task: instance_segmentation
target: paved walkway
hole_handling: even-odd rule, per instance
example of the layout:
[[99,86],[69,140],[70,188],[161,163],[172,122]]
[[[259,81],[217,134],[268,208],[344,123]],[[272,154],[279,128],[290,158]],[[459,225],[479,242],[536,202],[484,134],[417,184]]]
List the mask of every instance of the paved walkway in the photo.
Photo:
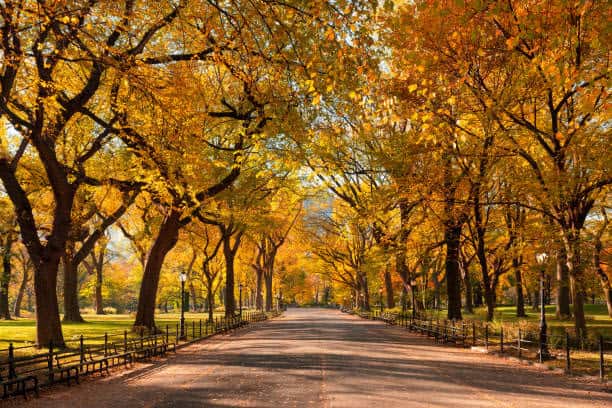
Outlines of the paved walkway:
[[519,365],[501,359],[451,347],[436,345],[430,340],[407,332],[400,328],[389,328],[378,322],[366,321],[331,310],[313,309],[290,309],[284,316],[229,336],[221,336],[186,348],[164,362],[138,368],[126,374],[88,381],[78,387],[58,387],[52,392],[46,391],[40,399],[22,405],[26,407],[156,407],[351,407],[535,407],[542,408],[612,406],[612,394],[600,392],[601,386],[579,383],[554,374]]

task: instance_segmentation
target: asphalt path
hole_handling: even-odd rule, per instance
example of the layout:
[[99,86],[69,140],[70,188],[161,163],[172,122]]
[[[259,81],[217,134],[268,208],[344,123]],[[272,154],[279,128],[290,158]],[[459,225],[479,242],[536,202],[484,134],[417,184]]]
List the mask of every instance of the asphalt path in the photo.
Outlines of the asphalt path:
[[281,317],[255,325],[231,335],[218,336],[184,348],[167,359],[149,364],[141,364],[129,371],[119,371],[105,378],[91,379],[76,387],[59,386],[44,392],[41,398],[19,403],[23,407],[82,407],[87,408],[110,407],[345,407],[453,407],[612,407],[612,394],[603,392],[601,385],[582,382],[499,358],[448,346],[434,344],[431,340],[396,327],[386,327],[383,323],[365,320],[327,309],[290,309]]

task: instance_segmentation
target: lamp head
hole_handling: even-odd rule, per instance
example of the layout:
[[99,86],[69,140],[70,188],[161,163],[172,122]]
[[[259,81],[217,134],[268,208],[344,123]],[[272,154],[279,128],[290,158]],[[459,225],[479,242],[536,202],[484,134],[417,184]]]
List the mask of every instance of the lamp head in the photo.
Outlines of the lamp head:
[[187,274],[185,272],[181,272],[179,275],[179,278],[180,282],[186,282],[187,278]]
[[536,259],[536,260],[539,265],[542,265],[546,263],[548,256],[546,253],[539,253],[535,255]]

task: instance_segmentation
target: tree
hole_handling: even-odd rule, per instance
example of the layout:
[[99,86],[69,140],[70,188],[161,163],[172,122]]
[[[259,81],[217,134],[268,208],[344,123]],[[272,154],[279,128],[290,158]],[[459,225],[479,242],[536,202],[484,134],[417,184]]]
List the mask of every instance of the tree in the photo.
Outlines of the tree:
[[[27,2],[10,2],[1,6],[3,63],[0,75],[1,90],[0,107],[4,127],[18,135],[13,151],[3,150],[0,156],[0,178],[15,209],[23,241],[34,265],[34,283],[36,295],[37,329],[37,343],[41,346],[51,342],[60,347],[64,345],[59,316],[56,287],[59,262],[64,255],[73,221],[71,216],[76,193],[85,182],[101,184],[87,176],[87,164],[108,142],[112,133],[107,126],[100,128],[98,118],[108,114],[107,106],[99,99],[99,91],[107,89],[105,85],[106,74],[114,67],[118,67],[126,60],[134,61],[161,30],[176,19],[179,9],[174,7],[161,19],[143,17],[159,9],[142,8],[141,13],[135,13],[136,2],[128,0],[120,7],[114,7],[109,3],[90,2],[77,7],[72,3],[56,2],[33,5]],[[35,215],[35,205],[28,196],[27,187],[21,177],[20,162],[25,154],[35,156],[42,167],[52,194],[51,228],[47,231],[38,224]],[[105,178],[104,183],[126,186],[132,183]],[[133,23],[140,17],[153,23],[138,27]],[[98,30],[100,26],[108,27],[108,30]],[[109,122],[113,123],[117,120],[111,116]],[[68,134],[81,137],[68,138]]]
[[5,212],[10,210],[8,206],[2,205],[0,214],[3,218],[2,225],[0,225],[0,254],[2,258],[2,274],[0,274],[0,318],[11,320],[9,301],[9,287],[12,277],[12,266],[13,248],[16,243],[18,234],[16,227],[15,217],[11,214]]

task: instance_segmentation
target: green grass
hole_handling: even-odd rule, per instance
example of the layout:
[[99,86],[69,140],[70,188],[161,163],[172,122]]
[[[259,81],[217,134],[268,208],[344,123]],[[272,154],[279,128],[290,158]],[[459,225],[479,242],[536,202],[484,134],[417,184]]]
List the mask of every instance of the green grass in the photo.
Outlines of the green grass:
[[[608,338],[612,338],[612,320],[607,313],[607,309],[605,305],[597,305],[587,304],[585,307],[585,315],[587,323],[587,328],[590,337],[601,335]],[[540,316],[539,311],[532,311],[530,306],[527,306],[526,311],[527,317],[520,318],[516,317],[516,306],[499,306],[495,310],[493,325],[500,325],[524,323],[530,326],[539,324]],[[556,334],[561,334],[565,329],[571,333],[574,329],[574,322],[573,318],[567,319],[557,319],[555,313],[555,305],[550,305],[545,307],[547,323],[550,331]],[[486,321],[486,308],[475,308],[473,314],[462,313],[465,319]],[[435,317],[436,313],[442,320],[447,315],[445,310],[433,311]]]
[[[66,341],[78,339],[81,334],[85,337],[102,336],[106,333],[113,334],[120,334],[125,330],[130,331],[134,320],[134,315],[126,314],[100,315],[90,314],[83,315],[86,323],[62,323],[64,337]],[[16,346],[21,345],[27,342],[34,342],[36,337],[36,329],[35,320],[31,318],[19,318],[12,320],[0,320],[0,349],[7,348],[10,342],[14,342]],[[170,331],[174,331],[173,328],[179,321],[180,317],[179,313],[156,314],[156,322],[159,328],[164,328],[167,323],[170,327]],[[187,322],[187,328],[189,329],[192,321],[206,320],[208,317],[208,313],[186,313],[185,318]],[[220,317],[223,315],[219,313],[215,317]]]

